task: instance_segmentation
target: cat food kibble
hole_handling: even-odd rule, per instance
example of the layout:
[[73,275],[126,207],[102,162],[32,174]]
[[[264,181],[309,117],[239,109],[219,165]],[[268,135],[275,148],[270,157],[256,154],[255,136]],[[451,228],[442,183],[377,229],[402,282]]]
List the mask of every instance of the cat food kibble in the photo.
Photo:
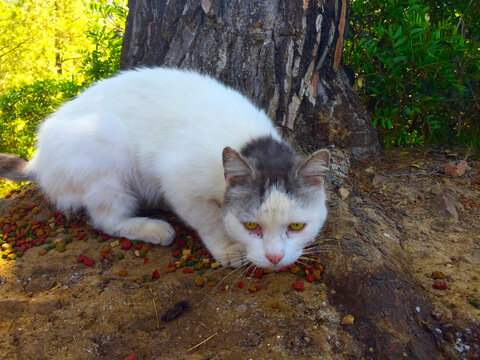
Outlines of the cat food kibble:
[[295,290],[299,291],[303,291],[305,290],[305,286],[304,282],[298,281],[293,283],[292,282],[292,286]]

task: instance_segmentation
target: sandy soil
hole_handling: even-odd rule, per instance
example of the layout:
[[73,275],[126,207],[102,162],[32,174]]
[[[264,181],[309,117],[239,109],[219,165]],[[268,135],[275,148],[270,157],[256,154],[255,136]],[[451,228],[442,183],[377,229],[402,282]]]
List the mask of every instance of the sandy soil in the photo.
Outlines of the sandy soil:
[[[374,229],[377,239],[398,242],[409,261],[409,266],[428,303],[427,309],[415,309],[419,313],[428,311],[440,324],[435,330],[443,358],[480,359],[480,310],[469,302],[480,297],[480,164],[472,162],[465,175],[455,178],[438,175],[390,176],[394,174],[429,173],[450,159],[442,153],[393,152],[385,155],[383,162],[363,165],[343,180],[332,177],[329,186],[329,219],[320,237],[333,248],[320,258],[325,270],[322,280],[310,283],[303,277],[290,272],[269,274],[260,278],[237,277],[240,271],[233,273],[217,287],[197,286],[194,281],[198,273],[184,274],[181,269],[170,273],[164,272],[174,260],[171,247],[149,246],[146,262],[132,250],[121,250],[119,246],[111,246],[112,238],[102,243],[98,242],[99,237],[91,234],[81,241],[76,238],[78,231],[73,231],[73,242],[66,245],[64,253],[54,249],[39,255],[44,246],[28,249],[23,256],[14,260],[0,260],[0,359],[123,359],[131,354],[137,359],[382,359],[374,348],[357,338],[355,329],[363,324],[344,325],[341,320],[350,312],[348,306],[330,301],[335,292],[327,286],[330,266],[343,246],[355,246],[354,229]],[[18,213],[22,204],[35,203],[40,210],[32,219],[47,219],[52,208],[34,185],[28,185],[10,197],[0,200],[0,216]],[[155,307],[160,316],[176,303],[187,300],[191,307],[173,321],[157,321]],[[440,212],[435,199],[443,190],[452,195],[458,217]],[[214,269],[205,274],[218,282],[233,270],[229,269]],[[73,229],[51,234],[51,239],[71,237]],[[92,267],[76,261],[80,255],[96,260]],[[159,270],[160,278],[150,282],[138,283],[152,274],[155,269]],[[294,281],[305,281],[305,291],[296,291],[291,286]],[[103,260],[100,253],[106,246],[111,248],[111,259]],[[433,287],[437,280],[448,285],[443,291]],[[246,288],[250,285],[260,285],[261,289],[253,294]],[[388,175],[374,184],[371,179],[378,174]],[[397,319],[387,317],[388,324],[394,330]],[[441,273],[444,279],[431,279],[434,272]],[[236,284],[239,280],[246,284],[241,290]],[[189,349],[205,340],[197,349]]]

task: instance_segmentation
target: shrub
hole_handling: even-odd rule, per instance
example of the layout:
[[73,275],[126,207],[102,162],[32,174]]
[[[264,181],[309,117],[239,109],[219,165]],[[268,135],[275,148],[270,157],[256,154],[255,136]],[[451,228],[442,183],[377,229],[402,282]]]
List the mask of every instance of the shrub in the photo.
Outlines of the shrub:
[[[357,77],[355,86],[372,116],[374,125],[379,127],[382,140],[386,146],[451,142],[460,142],[480,147],[480,83],[479,40],[469,28],[479,27],[476,22],[471,26],[465,23],[465,17],[457,12],[454,6],[438,6],[432,9],[425,2],[418,0],[372,0],[368,1],[354,0],[351,11],[349,37],[345,44],[345,63],[355,71]],[[470,2],[470,7],[463,6],[463,11],[478,11],[480,5]]]

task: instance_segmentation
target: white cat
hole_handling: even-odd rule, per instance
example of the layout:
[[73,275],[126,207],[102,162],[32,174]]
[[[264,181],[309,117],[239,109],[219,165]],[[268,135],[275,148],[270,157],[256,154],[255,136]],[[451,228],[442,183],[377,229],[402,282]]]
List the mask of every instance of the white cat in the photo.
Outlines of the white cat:
[[245,257],[257,266],[278,269],[292,263],[301,255],[303,248],[313,240],[325,221],[326,215],[324,181],[329,159],[328,152],[322,149],[303,161],[280,137],[265,113],[254,106],[242,95],[209,77],[190,71],[162,68],[144,68],[124,72],[94,85],[73,100],[65,104],[40,126],[36,153],[29,163],[11,155],[0,154],[0,176],[18,180],[31,180],[37,183],[61,211],[86,209],[94,226],[111,235],[143,240],[155,244],[170,245],[176,233],[166,221],[134,216],[140,201],[153,207],[164,201],[185,221],[196,230],[212,255],[224,265],[239,266]]

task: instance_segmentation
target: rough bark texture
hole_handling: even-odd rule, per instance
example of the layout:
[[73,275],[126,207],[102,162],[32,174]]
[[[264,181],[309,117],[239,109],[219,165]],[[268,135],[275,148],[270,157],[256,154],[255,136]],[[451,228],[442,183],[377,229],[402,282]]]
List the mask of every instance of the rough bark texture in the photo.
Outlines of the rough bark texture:
[[[267,112],[277,125],[301,150],[306,151],[333,145],[356,158],[363,158],[375,155],[379,151],[376,130],[369,125],[370,119],[358,97],[351,87],[347,74],[340,61],[341,49],[347,14],[347,0],[290,1],[202,0],[175,1],[151,0],[130,0],[121,64],[123,69],[144,65],[157,65],[196,69],[206,73],[239,90]],[[361,223],[352,223],[352,219],[361,219],[368,223],[369,216],[357,212],[355,204],[331,210],[331,216],[338,219],[335,223],[336,231],[342,238],[341,250],[327,263],[326,282],[334,294],[331,299],[340,307],[356,314],[358,325],[351,333],[364,344],[374,358],[402,359],[406,358],[430,359],[438,354],[436,341],[431,329],[435,321],[428,314],[421,320],[415,312],[415,307],[427,308],[422,292],[413,279],[404,252],[397,242],[385,240],[378,226],[368,227]],[[383,230],[401,239],[401,234],[386,212],[379,210],[393,228]],[[345,174],[347,166],[342,170],[342,160],[336,169]],[[328,236],[328,227],[323,234]]]
[[123,69],[144,65],[157,65],[196,69],[209,74],[240,91],[266,111],[285,135],[290,138],[305,152],[332,145],[349,150],[355,158],[364,158],[378,154],[378,141],[375,129],[369,125],[371,121],[358,97],[351,87],[343,67],[339,66],[343,35],[346,22],[346,0],[291,1],[195,0],[166,2],[162,0],[129,0],[130,13],[128,17],[122,53],[121,65]]

